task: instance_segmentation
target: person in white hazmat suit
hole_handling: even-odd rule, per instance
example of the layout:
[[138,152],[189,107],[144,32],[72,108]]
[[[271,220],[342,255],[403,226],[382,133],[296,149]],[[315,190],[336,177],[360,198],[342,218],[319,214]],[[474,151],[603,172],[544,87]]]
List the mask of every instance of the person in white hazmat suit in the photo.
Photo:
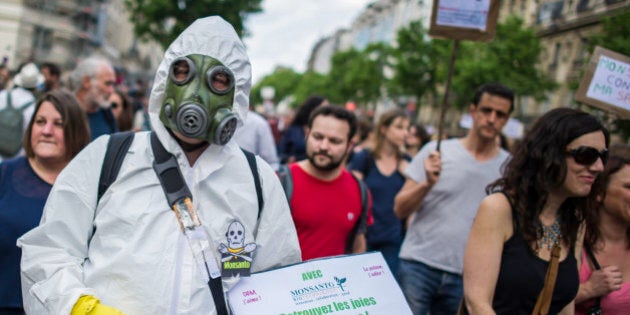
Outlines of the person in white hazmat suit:
[[[201,268],[192,243],[180,227],[182,223],[170,207],[159,179],[152,167],[154,156],[150,142],[151,132],[136,133],[116,180],[97,203],[99,168],[103,161],[109,136],[101,136],[83,150],[59,175],[47,201],[40,225],[19,239],[18,244],[22,249],[22,283],[26,314],[134,314],[218,314],[208,282],[210,272]],[[223,292],[227,292],[244,273],[226,277],[222,257],[241,259],[235,268],[248,268],[253,272],[299,262],[301,256],[298,241],[288,205],[279,181],[270,166],[257,157],[264,206],[258,219],[258,201],[252,173],[244,154],[230,136],[247,115],[251,76],[251,68],[244,46],[231,25],[218,16],[196,20],[168,48],[156,74],[149,102],[149,115],[155,134],[166,150],[174,156],[192,195],[192,204],[209,245],[208,265],[218,267],[221,274]]]

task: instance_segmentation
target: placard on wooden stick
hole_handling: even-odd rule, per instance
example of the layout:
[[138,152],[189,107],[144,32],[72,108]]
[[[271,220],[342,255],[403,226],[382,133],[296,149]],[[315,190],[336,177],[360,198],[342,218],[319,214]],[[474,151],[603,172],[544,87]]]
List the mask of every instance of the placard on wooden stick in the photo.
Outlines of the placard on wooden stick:
[[485,41],[491,40],[494,36],[500,5],[500,0],[434,0],[433,5],[429,35],[435,37],[462,40]]
[[575,97],[576,101],[582,102],[599,108],[605,111],[614,113],[621,118],[630,119],[630,57],[618,53],[598,46],[594,51],[585,74],[581,81]]

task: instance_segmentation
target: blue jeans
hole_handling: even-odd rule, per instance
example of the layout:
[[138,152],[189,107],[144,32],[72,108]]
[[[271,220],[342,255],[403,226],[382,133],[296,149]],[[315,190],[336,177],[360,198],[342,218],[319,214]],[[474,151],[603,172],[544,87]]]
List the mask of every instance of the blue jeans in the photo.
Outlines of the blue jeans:
[[414,315],[423,315],[427,314],[436,315],[452,315],[456,314],[463,295],[463,280],[461,275],[440,270],[419,262],[400,259],[399,272],[399,283],[407,301]]

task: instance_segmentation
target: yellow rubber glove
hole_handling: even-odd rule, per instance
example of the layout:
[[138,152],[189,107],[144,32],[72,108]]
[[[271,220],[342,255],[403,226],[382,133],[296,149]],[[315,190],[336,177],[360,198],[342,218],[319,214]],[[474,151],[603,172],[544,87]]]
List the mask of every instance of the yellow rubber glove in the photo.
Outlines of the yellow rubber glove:
[[71,312],[71,315],[125,315],[122,312],[112,307],[100,304],[100,301],[96,297],[89,295],[81,296],[75,304]]

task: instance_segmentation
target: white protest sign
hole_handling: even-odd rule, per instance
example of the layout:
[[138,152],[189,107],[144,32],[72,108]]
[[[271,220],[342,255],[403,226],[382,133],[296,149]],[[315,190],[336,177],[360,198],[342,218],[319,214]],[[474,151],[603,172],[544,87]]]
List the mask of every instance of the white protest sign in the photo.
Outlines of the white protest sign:
[[592,105],[617,114],[622,117],[630,118],[630,57],[625,56],[609,50],[597,46],[585,75],[576,94],[576,100]]
[[486,30],[487,19],[490,5],[490,0],[477,0],[473,1],[469,0],[439,0],[438,5],[436,21],[437,25],[467,28],[478,29],[482,31]]
[[491,40],[494,36],[497,21],[499,13],[500,4],[500,0],[433,0],[431,20],[428,34],[434,37],[462,40],[487,41]]
[[234,315],[258,314],[283,315],[339,314],[366,315],[389,314],[405,315],[412,314],[399,287],[380,252],[372,252],[363,254],[340,256],[313,260],[268,271],[253,274],[247,278],[242,278],[237,285],[228,292],[228,300]]

